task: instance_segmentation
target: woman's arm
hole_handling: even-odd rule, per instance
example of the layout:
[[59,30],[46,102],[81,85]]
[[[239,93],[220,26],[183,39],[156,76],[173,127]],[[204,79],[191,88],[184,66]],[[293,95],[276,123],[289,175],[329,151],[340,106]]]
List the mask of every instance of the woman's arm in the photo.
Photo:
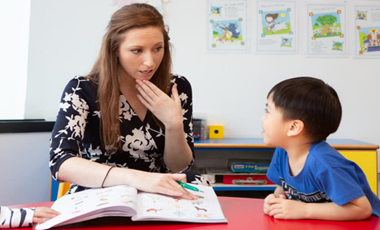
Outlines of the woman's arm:
[[178,121],[173,120],[171,124],[169,123],[165,128],[165,141],[164,160],[167,167],[171,169],[172,172],[178,172],[183,170],[187,168],[193,159],[193,153],[188,144],[187,139],[189,134],[186,134],[184,124],[185,118],[189,123],[192,118],[192,109],[190,108],[191,98],[187,98],[183,109],[181,105],[182,102],[178,94],[177,84],[175,84],[172,89],[172,98],[179,101],[181,110],[180,116],[178,116]]
[[141,81],[137,80],[137,87],[140,94],[138,97],[143,104],[165,125],[165,138],[164,161],[167,167],[173,172],[178,172],[187,168],[193,158],[193,154],[187,142],[184,130],[183,119],[184,121],[183,110],[181,106],[181,100],[178,94],[177,85],[175,84],[172,89],[172,96],[170,97],[163,92],[152,83],[148,81]]
[[165,138],[164,161],[167,167],[173,172],[179,172],[187,168],[193,159],[193,153],[190,148],[186,140],[184,132],[182,120],[180,124],[175,124],[171,126],[165,126]]
[[81,158],[77,157],[72,157],[62,163],[58,173],[58,179],[61,181],[69,181],[72,183],[87,187],[95,188],[103,186],[105,187],[117,185],[128,185],[136,188],[140,190],[155,193],[159,193],[168,195],[181,197],[187,199],[194,199],[195,197],[183,189],[176,181],[186,182],[186,174],[168,174],[152,173],[125,168],[119,168],[117,167],[113,168],[109,171],[110,167]]

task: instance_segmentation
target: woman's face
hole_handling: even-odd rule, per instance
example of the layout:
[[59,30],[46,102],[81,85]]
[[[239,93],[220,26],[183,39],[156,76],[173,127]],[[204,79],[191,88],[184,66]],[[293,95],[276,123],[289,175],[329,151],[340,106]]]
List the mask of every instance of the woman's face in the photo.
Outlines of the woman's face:
[[124,34],[124,38],[119,47],[118,54],[119,62],[122,68],[123,77],[125,77],[136,80],[136,79],[143,80],[150,80],[160,65],[164,55],[164,39],[163,34],[160,28],[151,26],[150,27],[140,28],[131,29]]

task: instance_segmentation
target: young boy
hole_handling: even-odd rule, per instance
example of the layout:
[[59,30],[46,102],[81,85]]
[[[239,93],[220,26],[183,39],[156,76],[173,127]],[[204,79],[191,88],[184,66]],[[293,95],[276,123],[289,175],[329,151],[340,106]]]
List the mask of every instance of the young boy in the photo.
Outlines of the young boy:
[[277,147],[266,176],[273,182],[278,185],[274,192],[266,197],[264,203],[264,213],[279,219],[310,219],[333,220],[358,220],[365,219],[372,215],[380,217],[380,200],[371,190],[364,173],[355,163],[346,159],[325,141],[328,136],[337,130],[341,120],[342,110],[338,95],[334,89],[320,80],[312,77],[299,77],[282,81],[271,89],[267,97],[266,114],[262,117],[264,142],[268,145]]
[[15,228],[32,226],[33,223],[43,223],[45,218],[52,218],[60,214],[56,211],[47,207],[28,208],[14,209],[9,208],[0,206],[0,228]]

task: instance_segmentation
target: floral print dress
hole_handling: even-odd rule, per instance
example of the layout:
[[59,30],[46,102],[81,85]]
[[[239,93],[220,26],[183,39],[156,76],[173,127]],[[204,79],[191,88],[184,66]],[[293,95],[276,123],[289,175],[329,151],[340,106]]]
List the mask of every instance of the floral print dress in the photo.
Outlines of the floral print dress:
[[[124,94],[120,94],[120,106],[119,113],[121,140],[122,144],[120,149],[109,155],[106,154],[105,147],[101,144],[100,133],[100,121],[101,111],[98,110],[96,94],[96,83],[82,77],[78,75],[68,83],[63,93],[56,122],[52,133],[50,151],[50,159],[49,166],[54,179],[57,179],[59,168],[64,161],[72,157],[81,157],[96,162],[112,166],[122,167],[136,169],[151,172],[171,172],[166,166],[163,159],[165,142],[165,130],[162,129],[154,122],[152,114],[148,109],[146,116],[142,122],[123,95]],[[184,76],[174,75],[172,79],[172,83],[177,84],[178,92],[181,102],[183,118],[184,136],[194,156],[194,152],[192,118],[192,94],[191,85]],[[87,188],[73,184],[70,189],[69,193],[81,191]],[[188,168],[193,164],[193,160],[189,165]]]

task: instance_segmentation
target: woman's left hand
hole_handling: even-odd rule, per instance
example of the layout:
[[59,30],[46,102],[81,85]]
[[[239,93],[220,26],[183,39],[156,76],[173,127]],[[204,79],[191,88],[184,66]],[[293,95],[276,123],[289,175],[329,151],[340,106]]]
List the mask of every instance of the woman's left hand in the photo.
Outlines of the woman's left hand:
[[137,95],[138,98],[142,103],[148,109],[164,124],[165,128],[168,128],[175,125],[182,124],[182,114],[181,101],[178,94],[177,86],[175,83],[172,88],[172,96],[170,97],[149,81],[145,80],[136,80],[137,85],[136,86],[140,94]]

